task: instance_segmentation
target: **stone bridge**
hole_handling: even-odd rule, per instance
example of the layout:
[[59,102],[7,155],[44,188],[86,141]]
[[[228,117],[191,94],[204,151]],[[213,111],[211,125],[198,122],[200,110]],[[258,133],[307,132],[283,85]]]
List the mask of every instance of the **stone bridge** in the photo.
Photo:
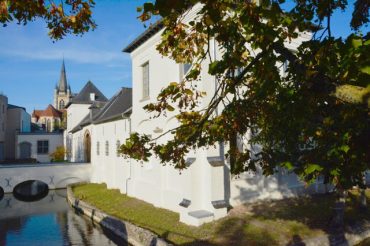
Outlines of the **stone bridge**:
[[50,189],[66,188],[68,184],[79,182],[90,182],[92,168],[90,163],[59,163],[57,164],[36,164],[14,165],[0,165],[0,190],[3,189],[5,193],[9,193],[13,191],[14,187],[18,184],[30,180],[38,180],[43,182],[47,184]]

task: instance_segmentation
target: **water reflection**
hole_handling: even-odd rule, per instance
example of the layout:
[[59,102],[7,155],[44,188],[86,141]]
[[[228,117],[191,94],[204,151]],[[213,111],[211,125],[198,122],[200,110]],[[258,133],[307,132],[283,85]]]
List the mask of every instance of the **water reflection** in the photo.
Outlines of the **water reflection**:
[[0,201],[0,245],[46,245],[50,246],[57,245],[127,245],[123,240],[107,232],[103,232],[103,230],[84,217],[77,215],[68,205],[65,198],[66,194],[65,190],[49,191],[48,196],[41,200],[33,202],[23,202],[16,199],[10,194],[5,194],[4,198]]

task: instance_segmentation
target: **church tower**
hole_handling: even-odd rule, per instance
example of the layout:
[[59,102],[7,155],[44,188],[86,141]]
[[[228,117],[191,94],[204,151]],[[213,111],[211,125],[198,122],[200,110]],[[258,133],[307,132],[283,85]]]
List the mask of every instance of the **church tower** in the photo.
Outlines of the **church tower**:
[[59,81],[54,90],[54,105],[53,105],[57,110],[61,110],[65,108],[65,107],[71,99],[72,97],[72,93],[70,87],[67,82],[66,75],[64,60],[65,59],[63,59],[60,77]]

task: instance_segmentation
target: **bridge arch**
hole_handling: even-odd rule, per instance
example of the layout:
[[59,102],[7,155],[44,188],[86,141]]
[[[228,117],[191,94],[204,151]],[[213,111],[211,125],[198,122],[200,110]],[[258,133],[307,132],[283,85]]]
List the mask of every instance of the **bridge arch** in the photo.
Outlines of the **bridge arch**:
[[91,161],[91,136],[89,131],[87,130],[86,130],[84,135],[84,139],[83,143],[84,141],[83,147],[84,145],[84,161],[90,163]]
[[45,183],[43,181],[37,180],[28,180],[20,183],[15,186],[13,190],[13,194],[16,199],[23,201],[36,201],[41,199],[48,195],[49,190],[49,186]]

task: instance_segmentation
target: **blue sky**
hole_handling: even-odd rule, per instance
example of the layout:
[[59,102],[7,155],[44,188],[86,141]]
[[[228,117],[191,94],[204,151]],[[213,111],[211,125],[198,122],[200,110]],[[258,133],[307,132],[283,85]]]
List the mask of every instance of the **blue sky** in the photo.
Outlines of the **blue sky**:
[[26,107],[29,114],[35,109],[44,109],[53,101],[53,89],[59,78],[63,55],[65,60],[68,83],[72,86],[72,92],[78,92],[89,79],[109,98],[122,86],[131,86],[131,66],[129,54],[120,51],[144,30],[144,26],[137,18],[136,7],[141,5],[145,1],[131,0],[97,0],[93,13],[94,19],[98,26],[94,31],[81,36],[68,36],[62,40],[53,43],[47,34],[46,24],[41,20],[30,23],[25,26],[12,23],[6,27],[0,26],[0,92],[8,96],[9,103]]
[[[74,36],[70,35],[63,39],[54,43],[48,36],[46,26],[43,21],[36,21],[24,26],[13,23],[5,27],[0,27],[0,92],[8,96],[10,103],[26,107],[29,114],[34,109],[44,109],[53,101],[53,90],[59,78],[62,60],[64,55],[66,65],[67,79],[72,88],[72,92],[78,92],[88,80],[93,81],[98,88],[109,98],[122,86],[131,86],[131,65],[129,55],[120,51],[144,30],[144,25],[137,20],[136,7],[141,5],[145,0],[96,0],[96,5],[93,11],[94,19],[98,25],[97,29],[82,36]],[[333,19],[333,33],[337,36],[346,36],[350,31],[348,24],[352,15],[348,12],[344,13],[338,12]],[[349,5],[353,6],[353,0],[349,0]]]

